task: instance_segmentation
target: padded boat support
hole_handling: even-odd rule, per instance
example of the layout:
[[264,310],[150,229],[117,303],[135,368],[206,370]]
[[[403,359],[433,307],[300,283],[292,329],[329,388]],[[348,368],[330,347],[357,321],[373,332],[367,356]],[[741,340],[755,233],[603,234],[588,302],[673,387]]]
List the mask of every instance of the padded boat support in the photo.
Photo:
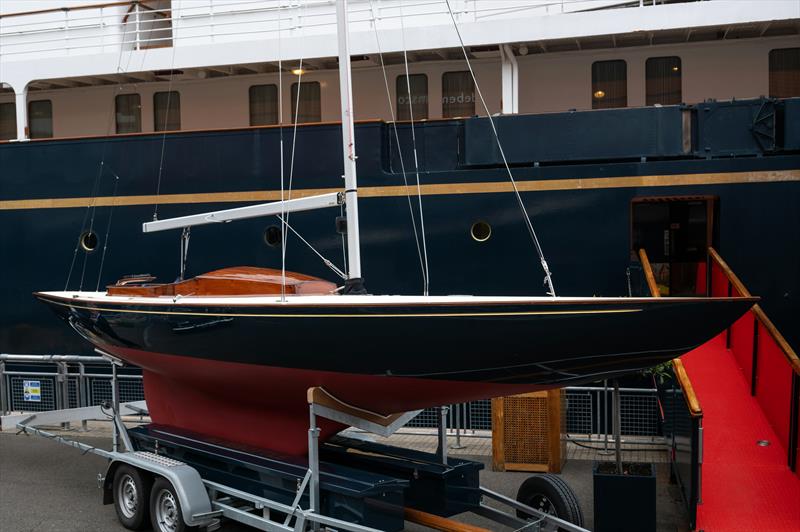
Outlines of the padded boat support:
[[420,410],[396,414],[384,415],[354,406],[344,402],[334,396],[321,387],[312,387],[307,390],[307,400],[309,404],[309,427],[308,438],[309,450],[308,454],[310,478],[309,486],[310,509],[315,513],[320,513],[319,472],[319,429],[317,425],[317,416],[361,429],[385,437],[392,434],[422,411]]

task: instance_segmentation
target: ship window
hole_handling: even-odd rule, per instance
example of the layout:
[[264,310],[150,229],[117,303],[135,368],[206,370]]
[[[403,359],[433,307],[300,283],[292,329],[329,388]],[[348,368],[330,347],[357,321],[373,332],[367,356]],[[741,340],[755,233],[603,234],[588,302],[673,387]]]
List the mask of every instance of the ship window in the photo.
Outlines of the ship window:
[[179,92],[175,91],[159,92],[154,93],[154,131],[175,131],[181,129],[180,96]]
[[[321,90],[319,82],[292,83],[291,90],[292,122],[294,123],[296,117],[298,123],[321,122]],[[299,90],[299,101],[298,98],[298,88]]]
[[473,116],[475,113],[475,93],[473,80],[469,71],[461,71],[457,72],[447,72],[442,75],[442,114],[443,118],[447,118]]
[[268,246],[272,247],[276,247],[280,244],[282,240],[282,236],[280,228],[277,226],[273,225],[266,228],[263,235],[264,241]]
[[116,127],[117,134],[126,133],[136,133],[141,132],[141,100],[139,94],[122,94],[115,97]]
[[680,104],[682,99],[681,75],[681,59],[675,55],[671,57],[658,57],[648,58],[646,62],[646,106],[658,104],[667,105]]
[[44,138],[53,138],[52,102],[49,100],[30,101],[28,105],[29,123],[29,133],[31,139]]
[[473,239],[477,242],[483,242],[487,241],[490,237],[492,232],[491,226],[486,222],[481,220],[476,222],[472,225],[470,233]]
[[250,126],[256,126],[278,124],[278,91],[277,86],[273,84],[267,85],[255,85],[250,87],[249,92]]
[[800,96],[800,48],[772,49],[769,54],[769,89],[770,97],[781,98],[796,97]]
[[87,231],[82,233],[80,239],[80,245],[83,250],[87,252],[92,252],[97,248],[98,242],[98,238],[96,234],[92,231]]
[[[404,74],[396,77],[396,108],[398,120],[422,120],[428,118],[428,82],[427,75],[423,74],[414,74],[408,76],[411,90],[409,91],[406,76]],[[410,106],[409,103],[409,92],[410,92]]]
[[15,103],[0,103],[0,141],[14,139],[17,137],[16,124],[16,108]]
[[610,61],[597,61],[592,64],[592,109],[598,109],[627,107],[627,74],[626,62],[623,60],[612,60]]

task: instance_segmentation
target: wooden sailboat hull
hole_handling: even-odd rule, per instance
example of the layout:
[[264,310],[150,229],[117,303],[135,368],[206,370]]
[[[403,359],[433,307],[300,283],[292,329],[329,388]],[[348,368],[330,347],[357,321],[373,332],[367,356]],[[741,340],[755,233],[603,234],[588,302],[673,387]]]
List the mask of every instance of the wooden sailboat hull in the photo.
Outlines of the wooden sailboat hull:
[[[675,298],[671,299],[579,298],[431,298],[424,304],[415,299],[372,296],[327,296],[323,304],[280,303],[274,298],[240,298],[234,302],[216,303],[210,299],[188,303],[170,298],[107,298],[63,293],[36,294],[94,346],[144,369],[145,393],[154,421],[238,442],[292,454],[305,452],[307,417],[306,389],[318,385],[347,403],[384,414],[594,381],[646,368],[688,352],[718,334],[750,308],[755,298]],[[323,439],[342,428],[331,423],[322,427]]]

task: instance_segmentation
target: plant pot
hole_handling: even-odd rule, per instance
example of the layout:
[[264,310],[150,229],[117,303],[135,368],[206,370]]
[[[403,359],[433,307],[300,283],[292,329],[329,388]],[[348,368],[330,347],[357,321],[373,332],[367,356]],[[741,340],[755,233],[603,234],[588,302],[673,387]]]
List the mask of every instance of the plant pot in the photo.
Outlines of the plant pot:
[[614,462],[595,462],[593,469],[594,507],[594,532],[655,532],[657,524],[656,517],[656,485],[655,464],[623,462],[623,474],[616,473]]

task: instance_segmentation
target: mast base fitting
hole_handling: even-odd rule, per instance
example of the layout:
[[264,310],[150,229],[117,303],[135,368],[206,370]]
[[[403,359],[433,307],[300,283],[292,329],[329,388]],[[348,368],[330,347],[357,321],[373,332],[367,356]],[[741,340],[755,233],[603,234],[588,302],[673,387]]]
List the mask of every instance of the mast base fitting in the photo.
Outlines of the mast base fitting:
[[342,292],[343,295],[367,295],[368,293],[365,287],[363,278],[353,278],[351,279],[346,279],[344,285]]

